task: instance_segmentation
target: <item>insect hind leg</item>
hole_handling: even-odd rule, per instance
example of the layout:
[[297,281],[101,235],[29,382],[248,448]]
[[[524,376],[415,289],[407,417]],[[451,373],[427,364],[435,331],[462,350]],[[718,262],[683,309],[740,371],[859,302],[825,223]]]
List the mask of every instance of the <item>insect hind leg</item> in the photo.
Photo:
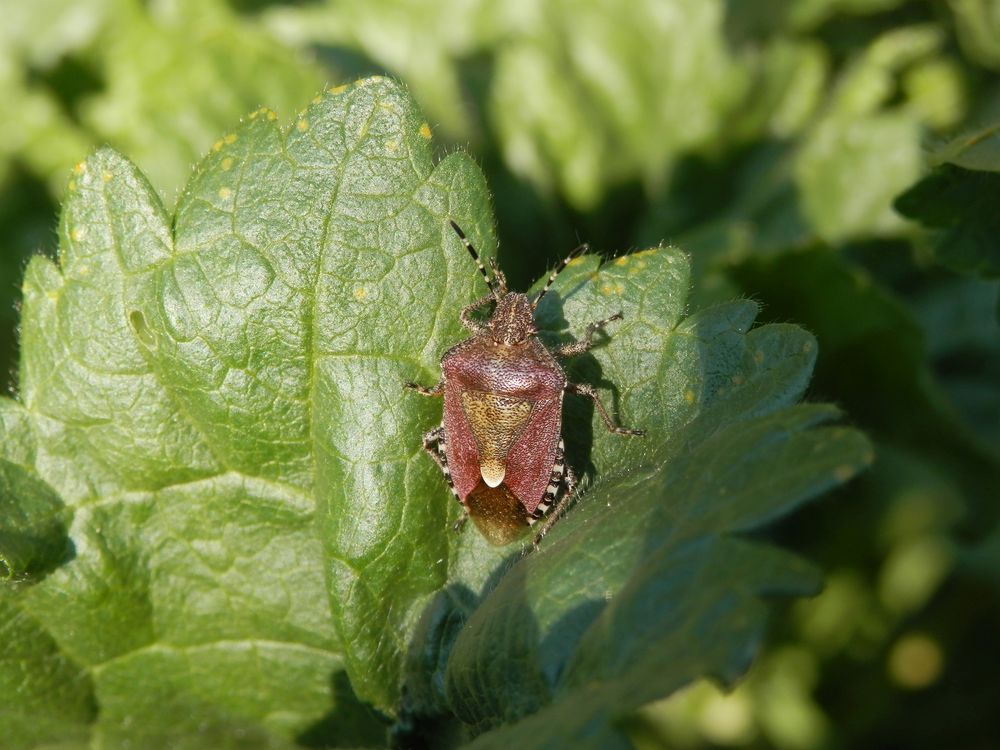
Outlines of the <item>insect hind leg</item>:
[[[455,499],[461,502],[451,476],[447,461],[446,448],[446,438],[443,425],[425,433],[423,440],[423,448],[432,458],[442,471]],[[453,531],[460,531],[468,519],[468,509],[462,504],[465,512],[453,525]]]
[[537,547],[541,540],[561,517],[565,511],[574,494],[578,483],[576,475],[572,468],[565,462],[565,453],[564,442],[560,440],[556,457],[550,477],[550,481],[542,500],[530,518],[529,523],[533,525],[547,515],[532,543]]

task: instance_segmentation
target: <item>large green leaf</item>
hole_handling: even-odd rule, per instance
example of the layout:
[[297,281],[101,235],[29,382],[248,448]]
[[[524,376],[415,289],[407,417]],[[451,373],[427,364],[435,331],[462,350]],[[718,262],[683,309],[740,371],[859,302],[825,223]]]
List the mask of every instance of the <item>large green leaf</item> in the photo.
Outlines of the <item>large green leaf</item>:
[[[487,256],[495,249],[487,190],[478,167],[460,152],[434,163],[426,124],[400,85],[377,77],[322,95],[284,131],[266,108],[220,139],[183,191],[172,219],[139,171],[115,152],[103,149],[74,169],[62,215],[58,264],[39,255],[25,271],[20,399],[0,401],[3,592],[11,642],[0,653],[0,678],[20,695],[0,712],[0,728],[16,748],[50,740],[104,747],[200,747],[371,744],[381,742],[382,725],[353,695],[388,713],[457,718],[479,730],[524,717],[546,702],[561,717],[580,700],[594,706],[592,745],[612,730],[607,722],[705,672],[732,678],[745,668],[759,635],[763,595],[814,591],[817,574],[801,561],[758,542],[736,539],[852,474],[869,460],[867,442],[853,429],[818,426],[836,413],[823,406],[794,406],[808,382],[816,350],[814,338],[789,324],[752,328],[756,305],[736,301],[684,318],[690,271],[684,254],[670,247],[644,251],[601,266],[591,255],[572,262],[538,312],[547,340],[569,340],[592,321],[623,310],[625,320],[568,369],[572,379],[596,384],[618,418],[649,433],[639,440],[607,434],[588,402],[568,401],[565,427],[570,460],[590,487],[538,551],[518,563],[519,548],[492,548],[469,527],[459,535],[449,529],[460,510],[421,444],[421,433],[440,420],[439,405],[401,389],[405,380],[435,381],[441,352],[463,337],[457,311],[482,292],[482,282],[447,222],[455,219]],[[38,719],[48,710],[61,718],[42,732]],[[527,735],[541,719],[530,719],[508,731]],[[566,724],[566,736],[585,731],[576,718]]]

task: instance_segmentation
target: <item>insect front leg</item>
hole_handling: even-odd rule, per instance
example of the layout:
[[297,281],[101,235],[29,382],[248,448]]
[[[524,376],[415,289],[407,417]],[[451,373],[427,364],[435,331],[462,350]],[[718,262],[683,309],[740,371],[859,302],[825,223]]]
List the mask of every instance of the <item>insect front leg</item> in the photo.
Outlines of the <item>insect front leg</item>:
[[594,388],[587,384],[582,384],[568,383],[566,387],[567,391],[590,398],[593,402],[605,425],[609,432],[617,434],[633,436],[643,436],[645,431],[626,428],[616,425],[604,406]]
[[461,310],[460,315],[460,320],[463,325],[474,334],[478,334],[485,330],[487,326],[472,317],[472,313],[496,301],[493,292],[468,305]]
[[[432,458],[445,476],[446,481],[456,500],[461,501],[456,490],[448,467],[446,451],[446,436],[442,425],[424,434],[423,440],[423,448]],[[468,509],[462,503],[465,513],[453,524],[453,530],[457,532],[464,526],[468,518]]]
[[424,396],[435,397],[443,395],[445,386],[444,377],[438,383],[431,387],[422,386],[413,382],[409,382],[404,383],[404,388],[414,391]]
[[622,312],[619,312],[607,318],[591,323],[586,328],[583,336],[580,341],[562,346],[555,350],[555,356],[562,358],[566,358],[582,354],[592,348],[593,344],[592,340],[595,333],[601,330],[609,323],[622,319]]

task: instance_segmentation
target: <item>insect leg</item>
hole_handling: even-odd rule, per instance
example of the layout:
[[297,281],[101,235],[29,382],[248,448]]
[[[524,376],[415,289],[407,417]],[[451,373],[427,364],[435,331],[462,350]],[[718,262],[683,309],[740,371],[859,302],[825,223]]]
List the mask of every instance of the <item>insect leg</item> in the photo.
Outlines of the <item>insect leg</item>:
[[[577,478],[572,468],[565,463],[563,443],[561,440],[550,484],[543,501],[549,514],[534,538],[533,545],[537,546],[550,529],[560,520],[574,495],[577,484]],[[541,516],[536,508],[536,519]],[[552,479],[556,482],[554,489]],[[540,511],[543,515],[546,510]],[[539,508],[543,507],[541,502]],[[551,508],[548,503],[552,503]]]
[[432,458],[441,470],[453,492],[457,498],[457,493],[455,492],[447,462],[446,449],[446,439],[443,425],[427,432],[423,437],[423,448]]
[[587,384],[582,384],[568,383],[565,389],[571,392],[592,399],[596,408],[607,428],[610,432],[623,435],[638,436],[645,434],[644,431],[627,428],[616,425],[604,406],[594,388]]
[[[422,386],[413,382],[408,382],[404,383],[404,388],[412,390],[422,395],[434,397],[443,395],[445,384],[443,377],[438,383],[431,387]],[[427,436],[435,431],[432,431],[425,436],[425,449]]]
[[560,439],[549,482],[544,494],[541,500],[529,519],[529,523],[532,525],[547,514],[551,506],[556,502],[565,486],[565,480],[567,472],[572,473],[571,469],[566,465],[564,455],[564,441]]
[[565,358],[575,356],[584,353],[590,349],[593,345],[592,339],[595,333],[603,328],[608,323],[622,319],[622,313],[619,312],[605,319],[591,323],[586,328],[583,336],[580,341],[562,346],[555,350],[555,356]]
[[493,295],[489,294],[470,304],[463,308],[460,313],[460,320],[463,325],[475,335],[485,330],[486,325],[472,318],[471,314],[475,311],[491,303],[496,301]]
[[[441,470],[455,498],[460,501],[458,494],[454,486],[447,463],[446,448],[446,438],[443,426],[439,426],[425,434],[423,440],[423,448],[434,460]],[[453,531],[458,532],[463,528],[468,518],[468,510],[463,503],[464,514],[453,524]]]

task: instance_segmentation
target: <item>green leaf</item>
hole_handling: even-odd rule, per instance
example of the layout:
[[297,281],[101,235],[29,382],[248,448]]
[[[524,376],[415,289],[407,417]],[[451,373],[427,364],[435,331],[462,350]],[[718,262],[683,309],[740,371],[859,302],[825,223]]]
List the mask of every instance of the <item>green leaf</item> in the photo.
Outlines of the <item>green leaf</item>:
[[[684,318],[690,271],[686,255],[670,247],[643,251],[601,266],[592,255],[573,261],[538,311],[547,341],[572,340],[592,321],[622,310],[625,319],[568,369],[573,380],[596,384],[617,419],[649,431],[642,440],[610,435],[585,400],[567,401],[568,456],[589,489],[536,553],[515,564],[517,549],[490,547],[471,527],[459,535],[449,529],[460,513],[435,465],[421,450],[421,434],[440,420],[439,405],[402,390],[405,380],[435,381],[442,351],[463,337],[458,310],[482,293],[483,283],[447,222],[457,221],[487,258],[495,248],[487,188],[472,159],[456,152],[434,164],[428,128],[401,85],[375,77],[319,96],[286,130],[263,108],[221,139],[194,173],[171,218],[142,174],[115,151],[103,149],[74,169],[62,215],[58,263],[36,256],[25,273],[20,401],[0,400],[3,555],[10,582],[2,595],[19,645],[0,654],[2,684],[24,684],[26,698],[0,714],[0,731],[25,747],[37,741],[32,719],[52,704],[63,718],[41,739],[97,747],[200,747],[378,744],[383,723],[354,696],[389,714],[455,716],[479,730],[524,716],[547,702],[559,716],[579,699],[594,702],[597,732],[608,734],[613,718],[707,671],[732,678],[745,668],[759,635],[763,595],[814,591],[817,577],[809,565],[760,543],[737,539],[852,474],[869,459],[865,440],[852,429],[819,426],[836,414],[826,406],[793,406],[806,389],[816,351],[814,338],[789,324],[752,328],[756,305],[733,302]],[[649,652],[685,656],[652,679]],[[73,683],[46,705],[49,674]],[[711,636],[688,645],[702,622]]]
[[114,0],[115,8],[95,40],[94,54],[100,62],[104,86],[81,103],[81,120],[99,139],[129,153],[163,195],[172,198],[190,177],[189,164],[201,157],[223,130],[252,107],[264,105],[283,112],[293,112],[311,97],[331,73],[278,44],[221,0],[179,0],[166,10],[128,0]]
[[[819,247],[803,251],[786,253],[767,259],[751,259],[733,267],[730,273],[743,287],[757,290],[768,301],[767,314],[778,320],[799,319],[824,342],[814,385],[815,392],[842,405],[848,412],[859,416],[875,438],[906,448],[953,476],[967,503],[966,530],[977,535],[997,518],[993,487],[1000,479],[1000,465],[996,447],[976,436],[959,416],[930,368],[924,330],[904,304],[856,264]],[[988,317],[966,334],[959,324],[970,308],[949,303],[946,308],[934,311],[928,301],[923,302],[925,326],[945,329],[931,334],[939,339],[968,336],[979,350],[979,338],[996,336],[996,329]],[[977,374],[995,369],[995,345],[975,352],[977,358],[971,367]],[[989,315],[982,302],[971,308],[977,315]],[[983,433],[992,435],[992,426]]]
[[1000,231],[1000,123],[996,122],[957,137],[937,151],[931,160],[938,165],[932,172],[897,198],[895,207],[903,215],[918,221],[930,230],[935,257],[940,263],[961,272],[992,277],[1000,277],[1000,245],[996,242]]
[[305,58],[274,43],[259,27],[230,8],[224,0],[181,0],[161,7],[131,0],[46,0],[10,9],[0,33],[0,89],[11,114],[0,122],[0,178],[9,159],[21,161],[59,194],[65,171],[96,145],[108,142],[129,154],[170,201],[190,176],[189,164],[202,156],[221,131],[251,108],[262,105],[291,112],[312,96],[329,74]]
[[994,70],[1000,70],[1000,7],[990,0],[951,0],[947,5],[954,17],[958,39],[965,53],[978,63]]
[[67,555],[66,531],[62,513],[63,504],[53,491],[24,468],[6,461],[0,461],[0,515],[5,521],[0,529],[0,579],[18,579],[34,577],[59,564]]
[[1000,412],[1000,391],[996,387],[1000,374],[1000,329],[995,313],[999,295],[997,282],[968,276],[950,276],[924,289],[911,291],[911,307],[926,336],[927,350],[937,380],[965,421],[987,444],[992,444],[1000,455],[1000,422],[995,418]]
[[[312,433],[331,451],[323,410],[341,406],[321,401],[324,368],[360,355],[350,338],[351,307],[381,305],[376,284],[367,302],[359,284],[339,295],[334,274],[356,256],[360,285],[384,273],[343,240],[374,216],[388,216],[409,197],[397,178],[430,166],[429,151],[409,102],[394,84],[372,81],[369,86],[320,100],[284,135],[265,110],[220,142],[181,200],[173,226],[139,172],[111,150],[101,151],[76,169],[61,223],[60,267],[38,256],[26,272],[21,392],[38,444],[33,469],[75,511],[70,534],[76,553],[71,561],[19,595],[18,604],[58,643],[62,653],[89,671],[101,705],[97,728],[102,737],[116,737],[136,713],[158,711],[143,724],[148,745],[176,742],[202,720],[263,736],[292,737],[343,706],[333,706],[333,679],[343,667],[324,588],[322,550],[315,529]],[[419,194],[425,202],[447,197],[451,178],[444,166]],[[172,710],[152,690],[151,679],[169,682]],[[24,425],[12,424],[9,440],[24,439]],[[26,515],[31,497],[22,491],[16,502]],[[409,242],[428,240],[411,226]],[[401,282],[412,279],[403,256]],[[469,165],[461,156],[445,164]],[[419,322],[434,325],[431,312]],[[401,189],[396,200],[385,188]]]
[[[620,740],[612,720],[706,672],[732,679],[743,671],[758,639],[764,611],[758,597],[769,593],[800,594],[814,590],[819,579],[808,565],[775,550],[731,537],[752,530],[848,477],[871,460],[869,444],[854,430],[816,426],[837,414],[826,406],[793,407],[807,385],[816,353],[815,339],[794,326],[776,325],[750,330],[757,308],[750,302],[729,303],[683,319],[688,280],[686,257],[674,250],[658,249],[627,256],[599,268],[595,258],[583,258],[569,265],[538,313],[552,340],[621,308],[625,318],[602,345],[569,369],[572,379],[608,384],[624,422],[650,431],[641,441],[609,435],[590,407],[567,398],[566,419],[570,462],[595,478],[572,511],[543,541],[540,551],[509,567],[516,557],[497,562],[488,578],[479,569],[457,570],[447,590],[432,601],[415,636],[408,685],[419,694],[415,712],[449,709],[477,730],[519,722],[481,737],[473,746],[556,746],[572,741],[599,748]],[[717,631],[707,630],[705,610],[718,614]],[[692,657],[684,666],[670,662],[677,651]],[[661,651],[666,656],[644,672],[646,662]]]
[[823,116],[802,141],[794,166],[795,183],[801,195],[802,211],[814,228],[818,238],[833,243],[860,236],[889,234],[900,229],[899,217],[892,211],[892,199],[918,176],[921,160],[920,146],[921,122],[919,111],[888,106],[898,77],[910,66],[933,53],[943,42],[941,31],[933,26],[913,25],[896,29],[877,37],[841,75]]
[[[375,4],[359,0],[274,9],[270,22],[284,37],[299,43],[352,47],[408,80],[431,119],[459,142],[478,136],[483,128],[455,106],[469,72],[468,58],[477,54],[489,57],[489,85],[483,96],[483,117],[496,135],[507,168],[545,194],[557,193],[578,210],[592,209],[613,187],[634,179],[651,188],[661,186],[672,164],[686,151],[711,145],[726,127],[729,113],[741,108],[749,76],[727,44],[725,6],[721,0],[677,0],[667,9],[654,0],[639,0],[624,6],[612,0],[597,0],[583,4],[564,0],[544,0],[528,10],[502,4],[441,2],[430,8],[396,0]],[[421,51],[415,55],[401,54],[401,38]],[[367,28],[379,28],[379,34],[364,33]]]
[[[617,472],[608,458],[574,511],[549,534],[538,553],[516,565],[486,597],[458,636],[446,672],[448,699],[462,720],[482,728],[518,719],[551,700],[554,705],[514,728],[484,737],[475,746],[496,746],[513,741],[540,748],[569,738],[601,747],[606,735],[591,735],[595,727],[706,672],[733,678],[745,668],[759,630],[762,611],[756,597],[764,593],[804,593],[816,587],[816,573],[787,555],[728,537],[732,533],[750,530],[852,474],[870,460],[868,444],[854,431],[841,428],[806,429],[836,414],[823,407],[790,407],[806,384],[816,349],[812,338],[791,326],[769,326],[744,335],[756,311],[751,304],[734,304],[712,309],[681,322],[647,290],[648,307],[641,306],[599,355],[625,384],[644,373],[657,373],[649,393],[622,392],[633,422],[651,430],[648,442],[628,441],[630,470]],[[674,289],[682,277],[651,271],[637,275],[639,287]],[[596,292],[627,276],[611,265],[588,286]],[[595,426],[594,462],[622,440],[601,434]],[[718,614],[719,637],[703,638],[705,610]],[[635,348],[656,353],[658,362],[628,357]],[[687,668],[670,661],[685,650],[692,660]],[[658,330],[648,325],[659,314],[667,318]],[[743,587],[737,602],[726,592]],[[573,310],[574,295],[567,297],[565,309]],[[652,264],[656,254],[639,254]],[[592,711],[578,710],[589,699]],[[572,277],[562,287],[575,288]],[[663,652],[663,661],[649,661]]]
[[[480,606],[458,638],[448,669],[448,692],[464,721],[488,725],[514,719],[551,700],[553,705],[512,730],[501,731],[476,746],[499,746],[516,736],[531,747],[553,746],[559,737],[583,741],[599,717],[609,721],[670,692],[699,675],[710,674],[730,682],[744,671],[759,639],[765,611],[759,599],[764,594],[807,594],[815,591],[820,580],[812,568],[788,554],[728,536],[754,528],[828,486],[844,480],[867,461],[868,445],[853,431],[840,428],[804,429],[835,414],[828,409],[799,407],[725,429],[675,461],[616,482],[598,481],[567,520],[552,532],[553,540],[539,553],[514,568]],[[579,702],[594,701],[591,712],[579,712]],[[548,721],[552,728],[527,742]],[[587,746],[602,746],[591,737]]]
[[97,710],[92,681],[87,673],[65,656],[57,644],[36,621],[18,609],[9,591],[0,588],[0,689],[5,697],[0,709],[0,729],[3,733],[5,749],[19,750],[53,745],[70,749],[89,747],[90,727],[96,718]]

